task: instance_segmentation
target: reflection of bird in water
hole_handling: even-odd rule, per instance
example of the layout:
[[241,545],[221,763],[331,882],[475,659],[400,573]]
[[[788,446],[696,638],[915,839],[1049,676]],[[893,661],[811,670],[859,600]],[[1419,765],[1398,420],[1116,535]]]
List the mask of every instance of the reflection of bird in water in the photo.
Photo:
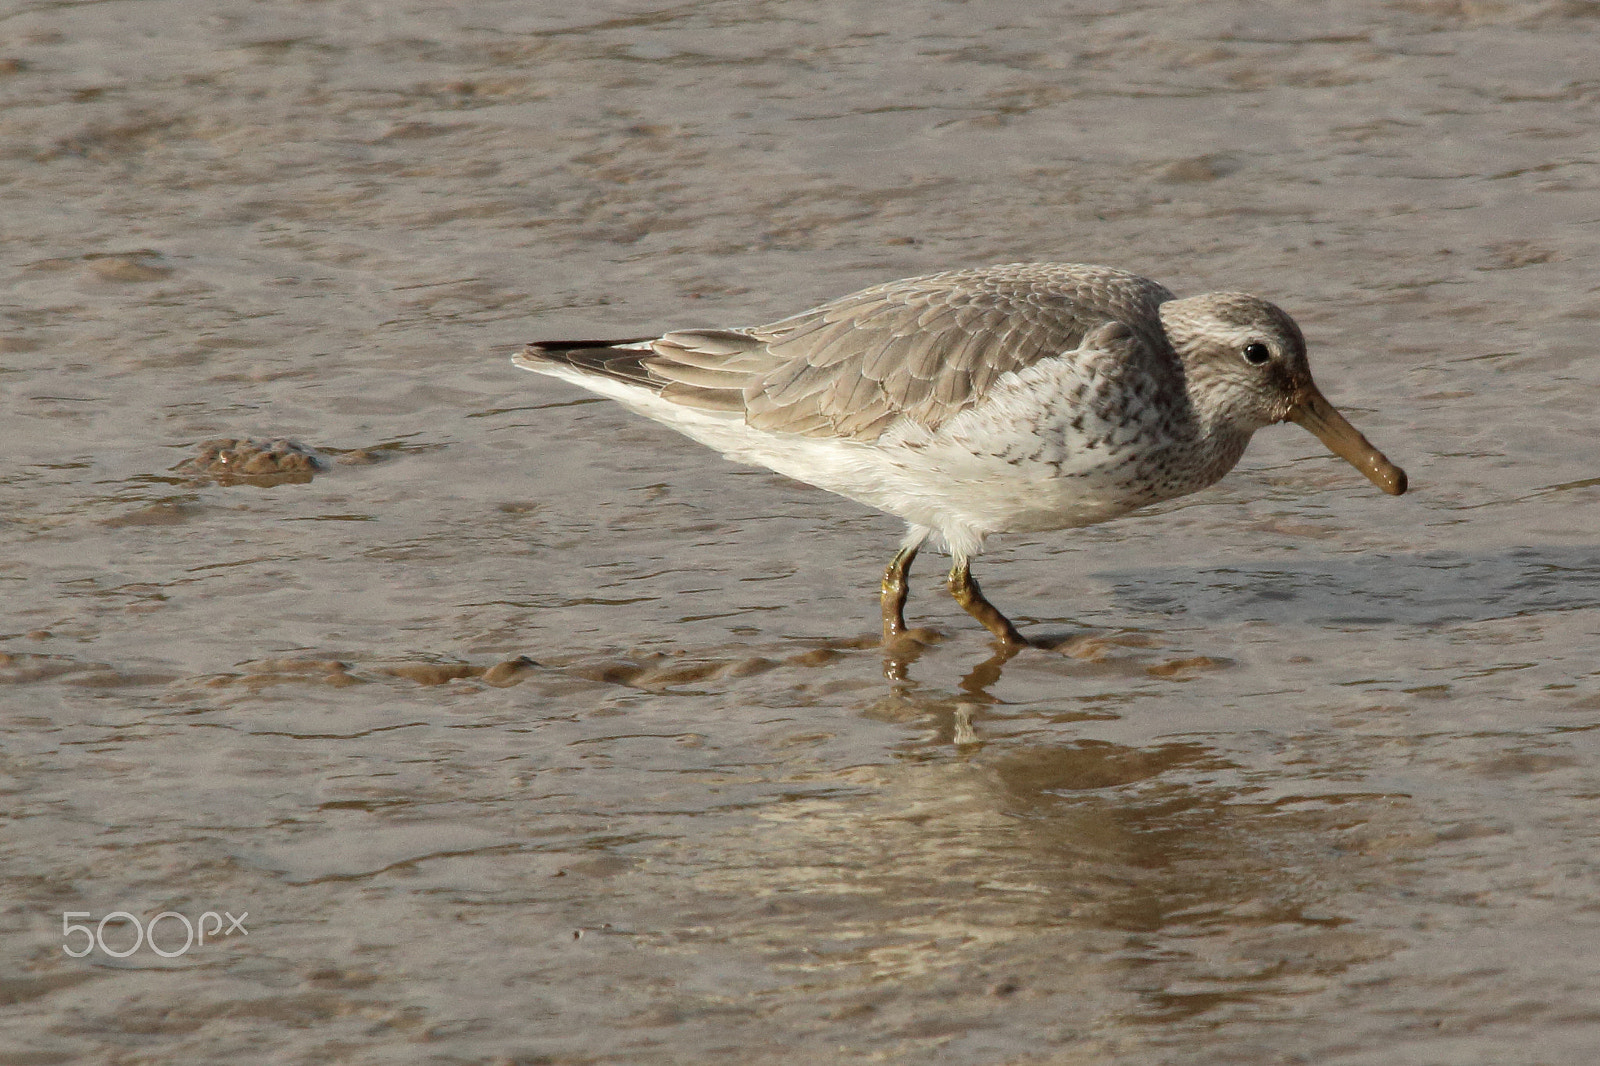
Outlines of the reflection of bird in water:
[[1301,332],[1286,312],[1245,293],[1216,293],[1179,299],[1154,281],[1111,268],[1060,264],[1016,264],[943,273],[877,285],[763,327],[680,330],[647,339],[531,343],[513,362],[526,369],[561,377],[655,419],[739,461],[765,467],[902,517],[910,528],[882,581],[882,614],[885,643],[905,632],[906,577],[917,551],[931,537],[954,556],[947,585],[959,604],[1011,649],[1028,642],[982,594],[969,569],[990,534],[1077,528],[1207,487],[1234,467],[1255,430],[1285,420],[1298,422],[1388,493],[1404,493],[1407,477],[1332,407],[1312,381]]

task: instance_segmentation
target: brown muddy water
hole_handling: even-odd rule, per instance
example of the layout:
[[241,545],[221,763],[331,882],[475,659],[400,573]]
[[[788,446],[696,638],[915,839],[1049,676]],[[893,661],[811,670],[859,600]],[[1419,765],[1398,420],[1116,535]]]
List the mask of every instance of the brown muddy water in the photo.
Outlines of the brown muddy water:
[[[1600,1043],[1600,272],[1595,3],[1361,2],[1341,5],[895,2],[264,3],[8,3],[0,38],[0,1063],[289,1063],[1590,1064]],[[1145,272],[1183,293],[1242,288],[1279,301],[1305,325],[1323,389],[1412,476],[1413,493],[1389,499],[1293,426],[1266,431],[1222,485],[1165,510],[1074,533],[1003,539],[976,569],[988,593],[1029,631],[1082,639],[992,665],[988,637],[941,592],[936,562],[917,571],[910,613],[945,636],[891,681],[874,646],[877,579],[900,533],[897,521],[749,468],[506,361],[525,339],[766,321],[865,284],[935,269],[1031,259],[1101,262]]]

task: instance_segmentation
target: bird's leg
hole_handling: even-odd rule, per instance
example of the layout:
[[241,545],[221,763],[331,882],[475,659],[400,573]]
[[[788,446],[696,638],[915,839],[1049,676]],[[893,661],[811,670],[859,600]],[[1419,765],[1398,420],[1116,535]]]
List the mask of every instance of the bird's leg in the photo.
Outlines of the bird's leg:
[[904,606],[908,595],[907,578],[910,567],[918,552],[917,546],[907,546],[900,549],[884,572],[881,588],[881,604],[883,627],[883,638],[885,645],[905,633]]
[[972,579],[969,560],[958,556],[949,573],[948,580],[949,591],[961,607],[981,623],[1011,652],[1030,644],[1008,619],[984,597],[977,583]]

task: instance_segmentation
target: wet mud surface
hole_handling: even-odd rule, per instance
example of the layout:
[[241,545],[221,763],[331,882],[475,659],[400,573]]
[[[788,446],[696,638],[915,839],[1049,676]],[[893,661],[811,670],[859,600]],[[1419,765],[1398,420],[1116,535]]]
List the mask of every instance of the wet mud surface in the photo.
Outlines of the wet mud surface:
[[[1600,842],[1600,472],[1593,443],[1600,390],[1594,5],[1390,2],[1324,8],[1223,4],[262,4],[13,5],[0,25],[0,794],[0,1062],[1253,1064],[1589,1064],[1600,1036],[1595,853]],[[1409,495],[1387,498],[1294,426],[1265,430],[1221,485],[1155,512],[1072,533],[1000,539],[974,569],[988,596],[1044,645],[1002,662],[929,564],[912,574],[911,640],[888,665],[876,645],[878,580],[901,532],[893,519],[746,467],[507,361],[525,340],[764,322],[873,282],[950,267],[1035,259],[1099,262],[1143,272],[1179,292],[1257,291],[1301,321],[1321,387],[1412,479]],[[182,923],[228,913],[247,928],[178,950]]]

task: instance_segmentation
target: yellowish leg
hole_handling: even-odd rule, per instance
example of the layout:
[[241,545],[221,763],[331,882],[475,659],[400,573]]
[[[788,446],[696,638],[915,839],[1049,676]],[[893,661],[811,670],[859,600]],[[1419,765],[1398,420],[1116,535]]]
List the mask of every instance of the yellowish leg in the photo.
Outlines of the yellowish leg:
[[981,623],[1011,651],[1030,644],[1008,619],[984,597],[978,585],[972,578],[968,561],[958,557],[949,573],[948,584],[949,591],[961,607]]
[[881,589],[881,603],[884,644],[889,643],[906,632],[904,617],[904,607],[908,594],[907,578],[910,567],[918,552],[917,547],[903,547],[896,555],[884,572]]

